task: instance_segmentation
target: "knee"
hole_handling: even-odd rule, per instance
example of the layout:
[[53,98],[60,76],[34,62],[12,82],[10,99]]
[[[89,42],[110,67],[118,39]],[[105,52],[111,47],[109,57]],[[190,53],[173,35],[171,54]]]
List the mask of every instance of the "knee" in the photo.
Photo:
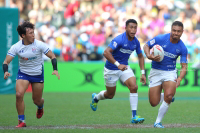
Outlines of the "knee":
[[159,104],[155,102],[154,102],[150,102],[150,105],[153,107],[155,107]]
[[138,86],[136,85],[131,86],[129,88],[131,93],[136,93],[138,89]]
[[23,99],[23,93],[17,92],[16,93],[16,99]]
[[173,95],[172,94],[168,94],[167,96],[166,94],[166,102],[171,102],[173,97]]

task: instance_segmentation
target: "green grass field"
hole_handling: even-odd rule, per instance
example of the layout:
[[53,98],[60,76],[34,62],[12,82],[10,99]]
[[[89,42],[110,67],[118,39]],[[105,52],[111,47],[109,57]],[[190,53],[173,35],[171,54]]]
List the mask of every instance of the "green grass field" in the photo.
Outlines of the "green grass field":
[[101,133],[99,132],[108,133],[112,133],[139,132],[146,133],[144,132],[153,133],[174,133],[172,132],[181,133],[195,133],[200,132],[200,92],[177,92],[175,102],[171,104],[169,110],[165,116],[162,123],[167,128],[163,129],[157,129],[153,128],[153,124],[157,116],[158,110],[160,105],[156,107],[151,107],[148,101],[147,93],[139,93],[139,97],[138,114],[139,115],[145,118],[145,122],[142,124],[130,124],[131,112],[130,110],[129,95],[128,93],[123,93],[117,92],[115,97],[111,100],[104,100],[99,102],[98,109],[95,113],[91,110],[89,105],[91,101],[91,93],[44,93],[43,98],[44,96],[45,101],[44,108],[44,116],[40,119],[36,119],[36,107],[33,103],[31,93],[26,93],[24,98],[26,107],[25,113],[26,117],[26,121],[27,127],[22,129],[16,129],[15,127],[17,124],[17,114],[15,106],[15,95],[0,95],[0,132],[43,132],[59,132],[67,132],[80,133],[90,132]]

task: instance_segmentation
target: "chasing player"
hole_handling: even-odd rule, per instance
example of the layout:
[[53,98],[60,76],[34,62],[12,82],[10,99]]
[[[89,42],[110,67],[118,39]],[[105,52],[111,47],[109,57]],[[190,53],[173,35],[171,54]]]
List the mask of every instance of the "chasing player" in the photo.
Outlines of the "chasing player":
[[132,70],[128,65],[128,61],[129,57],[134,50],[137,52],[141,71],[141,82],[146,83],[146,80],[144,66],[144,57],[143,57],[139,42],[135,35],[137,31],[137,23],[134,19],[130,19],[126,21],[126,31],[115,38],[114,38],[104,52],[104,55],[107,60],[104,69],[104,76],[106,88],[107,89],[102,91],[98,94],[94,93],[92,95],[92,102],[90,106],[94,112],[97,110],[97,103],[101,100],[107,99],[111,99],[114,97],[116,89],[116,83],[119,79],[127,86],[130,91],[130,104],[132,112],[132,116],[131,123],[142,123],[144,120],[144,118],[140,118],[136,113],[138,104],[138,95],[137,91],[138,87],[136,84],[136,79],[134,74]]
[[[187,49],[186,47],[180,38],[183,32],[183,26],[182,22],[176,21],[172,23],[171,29],[171,33],[166,34],[162,35],[159,35],[155,37],[149,41],[147,43],[144,47],[144,51],[148,59],[152,60],[152,68],[148,77],[150,82],[149,88],[149,101],[152,107],[156,106],[160,103],[162,103],[159,109],[157,118],[155,124],[154,122],[154,127],[157,128],[164,128],[164,127],[161,122],[165,114],[168,110],[170,104],[173,100],[174,94],[175,96],[176,88],[179,86],[182,79],[185,76],[187,68]],[[161,62],[157,62],[161,59],[160,58],[159,56],[155,56],[152,54],[154,53],[150,54],[150,49],[156,44],[161,46],[163,48],[164,52],[164,58]],[[182,68],[180,74],[180,75],[177,79],[176,61],[179,55],[180,57],[181,55],[180,61]],[[163,88],[165,94],[161,93]]]
[[5,60],[3,63],[4,79],[6,79],[11,75],[8,71],[8,65],[16,55],[18,56],[19,60],[19,67],[16,84],[16,106],[18,114],[18,125],[15,127],[26,127],[24,111],[25,107],[23,98],[27,88],[30,83],[31,83],[32,87],[32,98],[35,105],[37,105],[37,111],[36,116],[38,119],[42,117],[43,113],[44,100],[42,97],[43,90],[44,84],[44,75],[43,64],[44,62],[42,57],[43,53],[51,59],[53,67],[53,71],[52,75],[56,75],[60,80],[60,76],[57,69],[57,61],[55,56],[45,43],[35,39],[34,32],[34,26],[31,22],[26,21],[25,22],[18,26],[17,29],[18,33],[22,38],[22,40],[21,40],[12,46],[8,52]]

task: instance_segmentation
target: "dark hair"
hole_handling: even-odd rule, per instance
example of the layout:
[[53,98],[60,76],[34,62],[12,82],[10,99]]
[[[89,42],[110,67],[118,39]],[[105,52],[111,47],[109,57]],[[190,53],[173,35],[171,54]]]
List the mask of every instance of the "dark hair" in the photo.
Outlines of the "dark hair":
[[129,23],[133,23],[137,24],[137,21],[133,19],[128,19],[126,22],[126,27],[127,27]]
[[183,28],[184,28],[183,23],[179,21],[175,21],[172,23],[172,27],[177,25],[178,26],[182,27]]
[[21,38],[23,33],[25,36],[26,32],[26,28],[29,28],[34,29],[34,24],[33,24],[28,21],[24,21],[22,24],[17,27],[17,31],[20,36],[21,36]]

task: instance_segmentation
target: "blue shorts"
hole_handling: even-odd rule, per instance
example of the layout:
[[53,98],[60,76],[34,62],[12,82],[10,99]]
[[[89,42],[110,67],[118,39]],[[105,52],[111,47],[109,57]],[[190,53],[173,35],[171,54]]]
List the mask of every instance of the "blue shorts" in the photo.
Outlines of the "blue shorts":
[[27,80],[31,83],[44,83],[44,70],[42,70],[42,74],[40,75],[33,76],[25,74],[26,73],[22,73],[19,69],[18,74],[16,80],[20,79]]

